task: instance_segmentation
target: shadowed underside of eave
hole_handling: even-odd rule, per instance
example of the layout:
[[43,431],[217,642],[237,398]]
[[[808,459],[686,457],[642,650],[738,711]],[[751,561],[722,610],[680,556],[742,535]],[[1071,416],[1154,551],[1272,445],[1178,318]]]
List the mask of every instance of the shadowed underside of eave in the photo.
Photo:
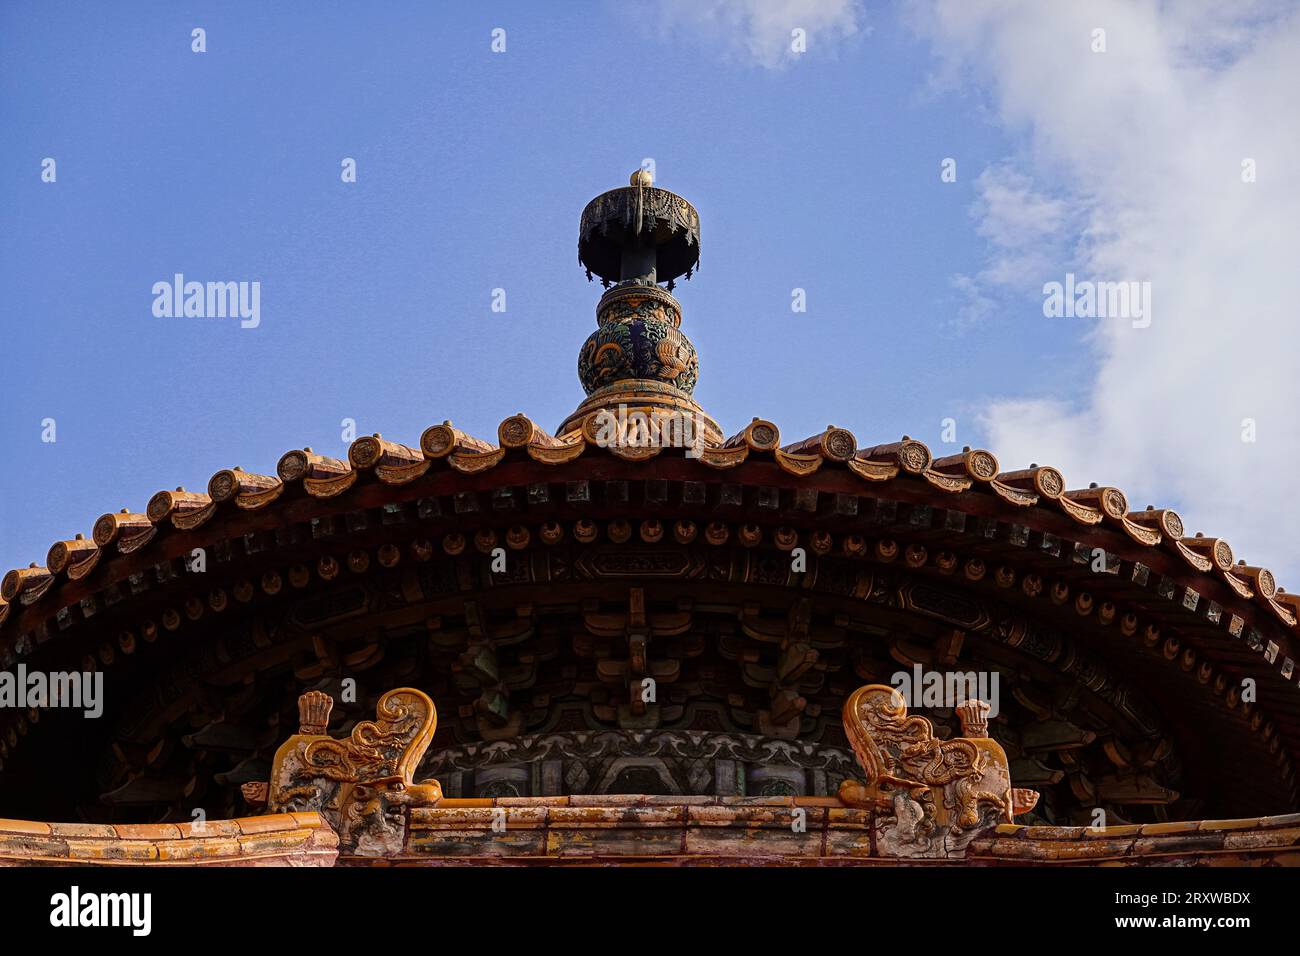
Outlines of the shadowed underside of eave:
[[[853,618],[865,580],[927,580],[1014,608],[1068,636],[1119,673],[1131,667],[1135,688],[1173,713],[1185,713],[1189,726],[1174,727],[1180,750],[1215,766],[1187,768],[1193,777],[1235,787],[1259,813],[1295,806],[1292,764],[1300,722],[1286,624],[1224,579],[1231,573],[1196,570],[1182,551],[1138,540],[1123,523],[1090,520],[1039,496],[1034,504],[1016,504],[968,476],[961,488],[898,469],[891,477],[868,480],[845,464],[825,459],[808,474],[793,473],[777,456],[736,445],[746,453],[724,470],[670,452],[633,462],[596,447],[570,461],[540,461],[525,447],[497,456],[491,468],[455,468],[432,458],[417,476],[399,483],[362,469],[347,488],[330,497],[312,494],[296,479],[253,507],[222,506],[192,528],[178,528],[169,513],[150,523],[145,543],[123,549],[120,538],[107,542],[96,568],[78,579],[62,581],[29,605],[21,619],[40,622],[15,641],[12,618],[3,632],[8,659],[63,659],[93,667],[144,667],[153,641],[186,640],[246,610],[255,616],[276,602],[335,588],[373,571],[400,582],[421,567],[453,562],[466,566],[471,582],[419,608],[461,624],[470,600],[484,613],[509,614],[521,605],[544,609],[548,598],[577,608],[584,601],[625,601],[629,587],[641,586],[651,602],[703,588],[680,567],[669,575],[636,566],[641,556],[693,554],[752,565],[753,571],[714,585],[738,610],[750,603],[778,615],[808,597],[820,613]],[[488,571],[488,552],[504,546],[514,565],[531,569],[557,561],[584,568],[585,580],[499,580]],[[873,609],[926,620],[931,647],[955,627],[994,649],[977,624],[911,608]],[[11,719],[0,742],[10,751],[41,735]],[[209,549],[208,571],[201,577],[184,572],[183,559],[195,546]],[[1240,701],[1242,675],[1257,676],[1261,689],[1258,704]],[[810,572],[789,572],[792,548],[806,549]],[[1097,548],[1107,553],[1105,573],[1092,572]],[[602,576],[600,561],[627,567]],[[39,615],[62,604],[52,619]]]

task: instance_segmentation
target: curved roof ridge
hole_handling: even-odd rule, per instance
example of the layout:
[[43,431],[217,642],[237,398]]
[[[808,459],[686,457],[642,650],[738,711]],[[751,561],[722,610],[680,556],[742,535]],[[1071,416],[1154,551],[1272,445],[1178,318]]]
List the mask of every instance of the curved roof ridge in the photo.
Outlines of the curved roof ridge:
[[782,445],[778,425],[759,417],[722,443],[700,439],[684,447],[660,433],[652,418],[630,418],[614,429],[591,414],[576,428],[554,437],[521,412],[500,422],[496,445],[457,429],[448,421],[426,428],[414,447],[372,435],[353,440],[345,460],[320,455],[308,447],[288,451],[279,459],[273,476],[246,472],[238,467],[219,470],[209,480],[206,492],[159,491],[140,513],[127,509],[103,515],[94,523],[90,540],[81,535],[52,544],[44,564],[11,570],[0,581],[0,627],[21,608],[41,601],[61,579],[79,580],[91,573],[107,552],[131,553],[146,547],[169,525],[179,530],[196,530],[222,509],[256,510],[269,506],[297,483],[309,497],[326,498],[343,494],[369,472],[383,485],[405,485],[441,463],[466,476],[485,472],[515,454],[552,466],[572,461],[596,447],[627,461],[646,461],[671,448],[699,461],[702,468],[729,470],[753,455],[766,457],[795,479],[809,476],[825,466],[842,467],[868,483],[913,480],[955,496],[970,493],[990,496],[1017,509],[1039,505],[1057,510],[1080,526],[1104,526],[1121,532],[1137,544],[1175,554],[1190,571],[1214,575],[1240,597],[1265,607],[1284,627],[1296,629],[1300,597],[1286,592],[1267,568],[1237,561],[1225,539],[1185,534],[1185,523],[1171,508],[1132,510],[1120,488],[1095,484],[1071,491],[1059,469],[1040,465],[1004,472],[992,452],[966,447],[962,452],[936,459],[925,442],[908,437],[862,449],[851,431],[830,424],[823,432]]

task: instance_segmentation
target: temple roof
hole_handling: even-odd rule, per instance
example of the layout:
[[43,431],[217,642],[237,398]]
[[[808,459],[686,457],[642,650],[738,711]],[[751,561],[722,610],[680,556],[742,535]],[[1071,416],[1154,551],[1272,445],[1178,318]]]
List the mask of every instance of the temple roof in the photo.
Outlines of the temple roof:
[[992,452],[974,449],[936,459],[925,443],[909,438],[861,448],[852,432],[831,425],[821,433],[782,446],[777,425],[758,418],[725,442],[703,444],[696,457],[673,448],[600,443],[591,418],[582,427],[555,438],[520,412],[500,422],[496,444],[461,432],[449,422],[427,428],[413,447],[374,435],[353,441],[346,459],[335,459],[306,449],[286,451],[272,474],[246,472],[238,466],[214,473],[205,492],[159,491],[139,512],[127,508],[104,514],[94,523],[91,536],[54,542],[44,564],[8,571],[0,588],[0,638],[10,638],[68,606],[68,599],[88,591],[82,583],[100,564],[131,556],[135,568],[178,553],[168,543],[200,528],[221,514],[283,509],[299,498],[330,499],[360,484],[397,488],[433,472],[474,475],[526,460],[548,467],[607,456],[641,464],[666,454],[704,475],[734,468],[746,461],[765,461],[797,482],[825,469],[843,474],[850,486],[857,483],[907,498],[948,499],[961,509],[975,514],[1040,508],[1063,516],[1078,527],[1115,530],[1147,552],[1151,566],[1168,567],[1167,557],[1182,574],[1208,577],[1294,632],[1300,598],[1278,587],[1269,569],[1236,560],[1226,539],[1186,534],[1183,519],[1171,509],[1132,510],[1120,488],[1094,485],[1070,490],[1061,472],[1049,465],[1002,471]]
[[495,443],[469,435],[446,422],[427,428],[413,446],[372,435],[355,440],[342,460],[305,449],[285,452],[271,475],[224,468],[210,478],[206,492],[159,491],[140,512],[125,508],[98,518],[90,535],[53,543],[44,563],[9,571],[0,582],[0,639],[34,627],[87,590],[72,585],[87,578],[101,562],[128,555],[175,557],[172,544],[220,514],[280,509],[296,498],[332,499],[357,485],[405,486],[432,472],[475,475],[526,460],[557,467],[582,459],[595,470],[602,455],[642,464],[669,450],[702,474],[733,469],[747,461],[765,461],[796,482],[825,469],[843,473],[848,482],[869,485],[904,498],[930,497],[974,514],[1042,508],[1079,527],[1112,530],[1182,575],[1204,575],[1293,632],[1300,600],[1279,587],[1268,568],[1237,560],[1225,539],[1186,534],[1183,520],[1170,509],[1133,510],[1121,489],[1093,484],[1070,490],[1060,470],[1039,464],[1004,472],[991,452],[968,449],[936,459],[927,445],[910,437],[863,446],[852,432],[838,427],[783,445],[777,425],[759,418],[728,439],[691,396],[699,373],[695,349],[681,331],[682,307],[669,292],[676,277],[689,277],[700,261],[700,217],[689,201],[655,185],[647,169],[637,169],[627,185],[599,195],[584,208],[579,223],[579,263],[608,289],[597,304],[597,328],[580,349],[578,371],[587,397],[552,436],[521,412],[500,423]]
[[[864,675],[863,643],[896,663],[957,661],[968,635],[988,666],[1017,676],[1013,694],[1037,726],[1077,735],[1025,745],[1023,769],[1071,792],[1070,806],[1169,804],[1179,798],[1182,753],[1191,800],[1211,795],[1235,813],[1267,812],[1300,803],[1293,760],[1300,752],[1298,598],[1282,590],[1268,569],[1237,560],[1225,539],[1192,534],[1169,508],[1134,509],[1116,486],[1071,484],[1051,465],[1007,469],[982,448],[940,455],[910,436],[872,443],[837,425],[792,441],[764,417],[727,436],[693,399],[699,360],[683,333],[680,303],[658,282],[689,274],[699,261],[699,218],[690,204],[634,173],[632,185],[594,199],[582,216],[580,260],[607,285],[577,365],[586,397],[552,434],[522,412],[503,419],[494,439],[473,436],[444,420],[407,445],[377,434],[359,438],[338,459],[306,448],[286,451],[273,468],[219,470],[201,491],[159,491],[146,504],[101,515],[88,535],[53,543],[44,564],[10,571],[0,580],[0,668],[56,658],[93,670],[122,661],[144,643],[193,624],[224,635],[232,622],[205,622],[240,605],[252,617],[301,589],[346,590],[339,576],[393,573],[378,604],[407,602],[410,620],[465,619],[454,639],[483,636],[487,615],[568,614],[575,633],[637,637],[643,658],[639,619],[663,617],[662,637],[709,632],[734,673],[731,685],[701,665],[691,680],[738,725],[771,736],[819,735],[840,684],[800,679],[818,655],[794,639],[814,612],[841,635],[821,646],[822,666]],[[178,733],[202,749],[203,722],[164,734],[188,693],[142,662],[138,687],[160,689],[149,711],[112,743],[116,768],[101,798],[149,804],[154,778],[143,771]],[[510,689],[545,717],[552,703],[535,704],[530,679],[505,687],[493,665],[487,678],[448,687],[467,723],[486,740],[548,724],[548,717],[505,728]],[[207,661],[252,688],[259,638],[214,650]],[[634,670],[576,641],[570,652],[602,682],[624,685]],[[0,726],[0,768],[38,718],[34,711],[10,714]],[[500,578],[469,566],[500,546],[525,558]],[[598,727],[624,721],[614,705],[571,687]],[[1092,695],[1094,730],[1058,719],[1083,690]],[[314,680],[339,664],[332,651],[292,672],[295,680]],[[1075,749],[1095,744],[1105,768],[1094,787]],[[764,646],[738,651],[729,640],[734,630]],[[201,551],[214,562],[209,574],[188,574]],[[252,756],[217,782],[242,783]],[[1061,750],[1060,766],[1046,767],[1034,754]],[[308,625],[276,651],[315,637]],[[1259,699],[1243,692],[1243,677],[1259,682]],[[428,679],[456,671],[439,658]],[[806,552],[807,570],[793,568],[795,549]]]

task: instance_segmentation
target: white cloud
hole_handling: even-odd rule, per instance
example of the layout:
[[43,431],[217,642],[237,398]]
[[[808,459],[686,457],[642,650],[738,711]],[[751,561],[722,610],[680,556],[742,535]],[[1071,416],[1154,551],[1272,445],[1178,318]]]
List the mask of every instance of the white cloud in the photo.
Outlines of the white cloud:
[[[1289,485],[1300,464],[1300,378],[1293,370],[1300,282],[1300,196],[1293,167],[1300,154],[1300,18],[1293,5],[1098,1],[1084,5],[996,0],[937,0],[913,5],[914,21],[940,58],[938,76],[988,96],[1000,123],[1026,143],[1022,153],[980,181],[979,230],[989,245],[989,266],[976,277],[958,279],[986,309],[999,287],[1062,280],[1065,267],[1103,281],[1146,280],[1152,283],[1153,322],[1143,330],[1124,320],[1047,319],[1027,314],[1023,322],[1058,322],[1060,334],[1079,341],[1079,362],[1096,368],[1092,387],[1081,402],[1066,404],[1056,395],[1012,395],[989,406],[984,421],[990,446],[1008,466],[1035,460],[1060,466],[1075,488],[1093,481],[1124,487],[1133,506],[1177,504],[1191,529],[1223,536],[1251,563],[1269,566],[1300,588],[1300,510],[1290,506]],[[1038,335],[1041,327],[1018,329],[1013,321],[996,327],[1014,358],[1017,334]],[[1240,164],[1248,157],[1257,162],[1258,182],[1243,184]],[[1093,29],[1106,29],[1106,53],[1090,50]],[[1256,422],[1257,442],[1242,442],[1244,418]]]
[[859,0],[658,0],[658,14],[652,19],[672,32],[687,33],[706,43],[721,43],[727,54],[744,58],[767,68],[777,68],[798,58],[792,47],[794,29],[804,30],[808,54],[835,49],[838,44],[861,31]]
[[966,300],[959,309],[958,326],[965,327],[983,323],[996,313],[996,289],[1024,292],[1040,290],[1045,275],[1052,275],[1062,258],[1071,222],[1078,214],[1070,202],[1037,191],[1030,178],[1009,163],[985,169],[976,180],[977,198],[970,211],[977,224],[977,233],[989,243],[989,258],[976,276],[954,276],[953,284]]

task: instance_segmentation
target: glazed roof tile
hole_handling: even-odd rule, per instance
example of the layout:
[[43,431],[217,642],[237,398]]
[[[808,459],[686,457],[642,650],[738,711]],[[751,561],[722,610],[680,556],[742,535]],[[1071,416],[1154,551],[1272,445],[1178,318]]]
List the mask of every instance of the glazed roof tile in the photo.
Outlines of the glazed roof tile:
[[[610,455],[637,463],[682,449],[601,443],[590,417],[581,428],[553,437],[521,413],[506,418],[498,429],[498,445],[472,436],[446,422],[426,428],[415,448],[374,435],[358,438],[350,445],[346,461],[317,454],[309,448],[290,450],[279,459],[274,476],[249,473],[238,467],[219,471],[209,480],[207,493],[159,491],[140,513],[126,508],[99,517],[91,535],[54,543],[44,564],[9,571],[0,582],[0,629],[22,609],[46,599],[61,579],[82,579],[106,558],[152,546],[172,528],[186,532],[204,525],[223,509],[257,510],[269,507],[297,483],[308,497],[334,498],[364,479],[392,486],[405,484],[439,467],[472,476],[490,470],[515,454],[549,465],[564,464],[585,455]],[[689,453],[703,470],[731,469],[751,458],[767,459],[795,478],[809,477],[824,467],[845,469],[867,483],[920,482],[949,495],[985,495],[1021,509],[1039,506],[1061,512],[1079,526],[1111,526],[1142,546],[1175,554],[1189,571],[1216,576],[1242,598],[1262,606],[1287,628],[1296,629],[1300,599],[1280,589],[1268,568],[1234,562],[1233,551],[1223,539],[1185,535],[1183,520],[1171,509],[1130,510],[1126,496],[1118,488],[1093,486],[1069,491],[1060,471],[1047,465],[1002,472],[993,453],[974,448],[936,460],[925,443],[908,437],[862,449],[851,431],[831,425],[818,434],[782,445],[777,425],[757,418],[725,442],[705,444]]]

